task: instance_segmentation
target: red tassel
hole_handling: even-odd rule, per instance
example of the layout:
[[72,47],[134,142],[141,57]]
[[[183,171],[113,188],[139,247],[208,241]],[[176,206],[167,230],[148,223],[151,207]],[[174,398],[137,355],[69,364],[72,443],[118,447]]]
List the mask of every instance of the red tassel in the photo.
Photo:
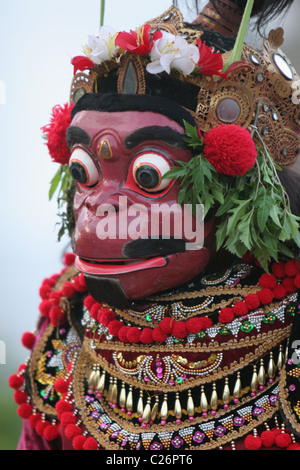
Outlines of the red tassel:
[[28,403],[23,403],[18,407],[17,412],[17,414],[23,419],[27,419],[31,416],[32,412],[32,406]]
[[56,439],[60,436],[59,427],[58,425],[50,425],[45,428],[43,435],[46,440],[50,442],[54,441]]
[[76,422],[76,418],[72,412],[63,412],[61,416],[61,424],[64,428],[65,427],[69,424],[75,424]]
[[252,435],[248,435],[245,439],[245,446],[247,450],[258,450],[261,448],[262,444],[261,438],[257,436]]
[[59,393],[66,393],[68,389],[68,382],[66,380],[62,379],[57,379],[59,380],[55,381],[54,386],[55,390]]
[[97,441],[93,438],[92,437],[88,437],[84,443],[83,446],[83,450],[87,450],[94,451],[98,449],[98,445]]
[[286,433],[281,433],[277,435],[275,439],[276,445],[281,448],[285,448],[289,446],[292,442],[292,440],[290,434]]
[[74,450],[82,451],[83,449],[83,447],[87,439],[86,437],[82,435],[78,435],[77,437],[76,435],[72,441],[72,443]]
[[77,436],[81,435],[81,431],[79,427],[78,426],[73,424],[70,424],[66,426],[65,430],[65,434],[68,439],[72,440]]
[[14,394],[14,399],[15,403],[16,403],[20,405],[24,403],[26,403],[27,399],[28,396],[26,392],[21,390],[16,390]]
[[271,447],[274,445],[275,441],[275,434],[274,432],[270,430],[267,430],[263,432],[260,437],[261,437],[262,445],[267,448]]
[[9,378],[8,383],[10,387],[11,388],[15,389],[15,390],[20,388],[23,384],[24,383],[24,379],[23,375],[22,377],[17,374],[12,374]]
[[49,422],[40,420],[40,421],[37,422],[35,428],[36,431],[39,436],[43,436],[45,429],[49,426],[51,426]]
[[29,332],[24,332],[22,336],[21,341],[24,347],[30,350],[33,348],[36,338],[36,337],[33,333]]

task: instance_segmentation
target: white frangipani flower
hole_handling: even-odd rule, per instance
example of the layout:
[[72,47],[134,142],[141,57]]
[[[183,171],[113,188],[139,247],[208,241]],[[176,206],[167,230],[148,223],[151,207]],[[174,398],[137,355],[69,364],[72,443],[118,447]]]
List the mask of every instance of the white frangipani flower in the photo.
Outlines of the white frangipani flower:
[[166,71],[169,75],[172,68],[179,71],[186,75],[188,75],[192,73],[200,57],[198,47],[192,44],[190,44],[183,38],[179,36],[175,36],[167,32],[163,32],[162,37],[155,41],[154,41],[150,56],[151,61],[146,68],[149,73],[156,74]]
[[114,29],[109,26],[102,26],[99,31],[99,36],[89,36],[88,41],[88,56],[94,63],[98,65],[105,61],[111,60],[114,55],[116,50],[115,39],[117,33]]

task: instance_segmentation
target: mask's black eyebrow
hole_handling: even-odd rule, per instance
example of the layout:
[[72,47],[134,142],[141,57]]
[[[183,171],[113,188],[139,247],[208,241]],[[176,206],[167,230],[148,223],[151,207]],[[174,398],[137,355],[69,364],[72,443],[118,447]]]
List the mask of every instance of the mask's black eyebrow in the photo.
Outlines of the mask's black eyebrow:
[[131,133],[124,138],[124,146],[129,149],[136,147],[137,145],[146,141],[150,141],[154,140],[163,142],[173,147],[186,150],[187,146],[183,138],[185,136],[177,132],[171,128],[167,126],[148,126],[136,130]]
[[72,148],[74,144],[82,144],[88,146],[90,146],[92,139],[90,135],[83,129],[79,127],[75,126],[69,126],[66,132],[66,136],[67,144],[70,149]]

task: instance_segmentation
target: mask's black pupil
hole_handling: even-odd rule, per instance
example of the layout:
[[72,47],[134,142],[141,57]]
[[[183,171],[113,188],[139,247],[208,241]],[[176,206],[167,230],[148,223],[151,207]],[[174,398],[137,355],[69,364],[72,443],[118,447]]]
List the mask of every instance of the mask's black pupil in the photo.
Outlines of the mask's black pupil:
[[78,182],[82,184],[85,184],[88,180],[88,176],[85,169],[83,165],[82,165],[78,162],[72,162],[69,168],[70,173],[73,178]]
[[149,165],[142,165],[137,169],[136,174],[136,179],[138,183],[139,184],[145,188],[149,189],[154,188],[159,184],[160,180],[160,176],[157,170],[156,169]]

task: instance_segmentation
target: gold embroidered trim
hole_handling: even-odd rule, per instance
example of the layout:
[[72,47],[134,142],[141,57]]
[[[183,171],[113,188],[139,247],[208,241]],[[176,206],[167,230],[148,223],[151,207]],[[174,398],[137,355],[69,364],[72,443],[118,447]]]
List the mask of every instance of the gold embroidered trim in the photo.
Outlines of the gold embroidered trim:
[[[239,358],[239,362],[234,361],[228,366],[220,366],[215,370],[206,374],[208,375],[194,376],[177,385],[153,384],[150,381],[145,384],[137,379],[137,378],[119,370],[114,364],[110,364],[104,357],[98,355],[96,351],[91,349],[87,338],[84,342],[82,348],[89,359],[89,364],[91,368],[93,364],[99,365],[111,375],[123,381],[128,384],[140,389],[145,390],[169,392],[174,392],[184,390],[221,379],[238,371],[269,352],[287,338],[288,338],[292,327],[290,326],[283,329],[272,331],[249,338],[245,338],[244,343],[242,340],[238,343],[232,341],[231,344],[219,345],[213,342],[210,348],[200,348],[196,350],[192,348],[182,348],[180,352],[185,351],[189,353],[194,352],[203,352],[214,351],[215,353],[237,349],[245,348],[244,356]],[[179,352],[178,348],[158,346],[156,349],[143,346],[132,345],[130,350],[147,354],[152,351],[159,352]],[[115,344],[103,349],[114,351],[128,351],[128,345],[124,344],[122,348]],[[254,352],[249,352],[250,347],[254,348]]]
[[[90,358],[88,354],[82,349],[75,368],[73,382],[73,392],[77,410],[81,418],[83,424],[89,433],[107,450],[122,450],[118,444],[124,437],[120,436],[116,442],[110,442],[109,436],[99,431],[99,423],[93,420],[88,417],[88,408],[85,403],[84,398],[85,393],[84,386],[84,382]],[[230,442],[233,440],[243,436],[250,432],[256,427],[272,417],[278,411],[278,407],[269,405],[267,410],[254,420],[250,415],[250,422],[237,431],[234,430],[230,432],[230,436],[225,436],[217,438],[213,443],[208,443],[201,446],[193,446],[189,448],[192,450],[198,450],[213,449]],[[128,432],[139,434],[146,432],[141,429],[140,425],[131,423],[115,414],[108,405],[102,400],[101,405],[110,418],[113,413],[113,418],[111,418]],[[178,431],[190,426],[190,424],[185,423],[177,424],[168,422],[165,426],[159,425],[152,426],[151,431],[155,433]],[[240,403],[229,409],[231,411],[250,402],[254,398],[248,397],[246,398],[241,398]],[[209,422],[211,417],[201,417],[194,418],[193,424]],[[257,394],[256,399],[263,395],[278,382],[277,378],[273,384],[266,387],[263,392]],[[215,415],[214,419],[221,417],[228,414],[228,410],[221,410]]]
[[[291,406],[291,404],[288,399],[289,392],[286,386],[286,378],[287,374],[286,372],[286,368],[284,367],[282,371],[279,383],[279,394],[280,404],[285,416],[291,425],[292,428],[298,433],[300,433],[300,425],[298,421],[296,420],[295,415],[296,410],[294,411]],[[299,400],[297,406],[299,409]]]

